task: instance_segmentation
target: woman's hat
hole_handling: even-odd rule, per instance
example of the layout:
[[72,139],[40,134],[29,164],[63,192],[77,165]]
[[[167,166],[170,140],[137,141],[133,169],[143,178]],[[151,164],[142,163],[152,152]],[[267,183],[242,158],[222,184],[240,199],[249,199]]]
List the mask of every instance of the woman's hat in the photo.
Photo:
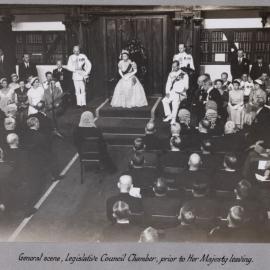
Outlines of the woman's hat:
[[0,83],[2,84],[5,80],[7,82],[8,81],[7,78],[1,78]]
[[261,87],[263,84],[262,80],[258,79],[257,78],[254,82],[255,84],[259,84]]
[[38,77],[33,77],[30,82],[30,83],[32,86],[37,79],[38,81]]
[[129,55],[129,51],[127,50],[122,50],[121,53],[121,55],[125,54]]
[[11,74],[10,78],[11,76],[11,78],[15,77],[18,78],[18,75],[16,73],[12,73],[14,74]]
[[234,81],[233,79],[233,84],[236,83],[239,85],[241,84],[241,80],[239,79],[235,79]]

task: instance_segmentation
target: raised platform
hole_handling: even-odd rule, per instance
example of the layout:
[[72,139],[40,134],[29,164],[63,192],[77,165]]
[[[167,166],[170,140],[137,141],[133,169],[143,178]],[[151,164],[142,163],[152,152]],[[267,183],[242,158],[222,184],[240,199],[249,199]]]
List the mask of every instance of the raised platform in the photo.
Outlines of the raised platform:
[[150,119],[154,117],[156,109],[160,101],[160,97],[148,97],[148,106],[137,108],[119,108],[111,107],[111,106],[108,100],[99,110],[99,117],[96,123],[98,127],[100,127],[106,140],[109,145],[132,145],[135,138],[143,136],[145,131],[145,126]]

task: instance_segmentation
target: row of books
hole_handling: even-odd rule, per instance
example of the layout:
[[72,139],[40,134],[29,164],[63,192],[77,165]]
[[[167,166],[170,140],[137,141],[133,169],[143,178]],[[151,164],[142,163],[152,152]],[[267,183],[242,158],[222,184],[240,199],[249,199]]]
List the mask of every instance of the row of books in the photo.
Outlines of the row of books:
[[212,43],[212,52],[217,53],[221,53],[228,52],[228,43],[226,42],[221,42],[217,43]]
[[256,42],[255,45],[255,51],[268,51],[269,53],[270,49],[270,42],[266,43],[267,42]]
[[264,31],[256,31],[256,40],[259,41],[270,41],[270,33],[268,29]]
[[234,40],[235,42],[244,41],[252,41],[253,39],[253,31],[243,31],[239,32],[234,32]]

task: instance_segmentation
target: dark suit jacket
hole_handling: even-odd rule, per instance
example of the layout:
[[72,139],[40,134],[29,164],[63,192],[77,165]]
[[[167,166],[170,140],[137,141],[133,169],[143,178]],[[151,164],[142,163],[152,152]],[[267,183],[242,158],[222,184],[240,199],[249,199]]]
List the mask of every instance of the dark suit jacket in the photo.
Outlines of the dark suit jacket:
[[[116,202],[121,201],[122,201],[128,204],[131,212],[133,214],[142,215],[143,212],[142,201],[141,199],[130,196],[128,193],[120,193],[117,195],[115,195],[107,199],[106,204],[106,211],[108,220],[112,221],[110,222],[115,222],[115,219],[112,214],[113,214],[113,206]],[[140,220],[140,218],[136,218],[136,215],[135,218],[132,220],[131,221],[136,223],[136,221]]]
[[145,219],[146,226],[152,226],[155,228],[164,228],[173,227],[177,225],[177,217],[179,214],[180,208],[182,204],[183,203],[181,199],[165,196],[161,197],[149,197],[143,198],[143,207],[145,216],[144,221]]
[[162,147],[160,139],[154,134],[146,134],[143,138],[146,148],[146,150],[158,150],[162,149]]
[[265,63],[264,62],[260,68],[259,65],[257,62],[253,64],[251,68],[250,75],[253,80],[255,80],[259,78],[260,76],[261,78],[262,73],[265,73],[269,74],[269,65],[268,65]]
[[59,72],[57,68],[53,70],[53,77],[57,79],[57,81],[59,81],[62,88],[63,92],[70,91],[71,89],[72,83],[71,76],[72,76],[70,71],[64,68],[60,69],[62,70],[60,71]]
[[249,68],[250,62],[247,58],[243,58],[241,63],[239,65],[237,54],[233,54],[231,58],[231,72],[233,79],[241,78],[242,74],[249,74]]
[[213,176],[213,180],[215,188],[215,189],[225,191],[229,191],[233,192],[237,184],[241,179],[241,174],[236,171],[226,171],[225,169],[221,169],[221,170],[216,171],[215,175]]
[[0,78],[6,77],[9,81],[10,78],[10,75],[13,73],[15,73],[15,64],[11,59],[11,58],[6,55],[4,55],[4,58],[2,64],[0,62]]
[[213,88],[208,94],[208,99],[216,102],[217,104],[219,114],[220,113],[222,108],[223,108],[223,100],[221,95],[219,91],[217,90],[219,89]]
[[27,69],[24,62],[20,64],[19,65],[19,78],[24,80],[25,82],[30,75],[36,76],[38,75],[36,65],[30,62],[28,67]]

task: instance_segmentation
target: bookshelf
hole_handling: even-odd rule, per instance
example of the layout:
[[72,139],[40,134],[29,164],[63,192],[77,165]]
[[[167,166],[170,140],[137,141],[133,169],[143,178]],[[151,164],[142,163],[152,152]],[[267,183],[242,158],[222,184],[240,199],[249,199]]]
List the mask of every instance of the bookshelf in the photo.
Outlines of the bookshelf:
[[66,39],[66,35],[64,31],[57,31],[53,32],[53,31],[28,32],[24,31],[25,32],[15,32],[16,38],[16,57],[17,63],[21,63],[24,52],[31,53],[31,59],[33,63],[40,65],[44,64],[45,65],[49,65],[53,64],[54,65],[57,59],[62,59],[65,63],[67,59]]
[[[233,29],[215,29],[203,29],[201,33],[201,64],[229,64],[229,54],[230,44],[234,43],[238,45],[238,48],[242,48],[246,54],[246,57],[250,59],[253,63],[258,55],[262,56],[266,62],[270,63],[270,29],[245,29],[241,30]],[[220,57],[217,57],[217,54],[222,54],[222,61],[220,61]]]

